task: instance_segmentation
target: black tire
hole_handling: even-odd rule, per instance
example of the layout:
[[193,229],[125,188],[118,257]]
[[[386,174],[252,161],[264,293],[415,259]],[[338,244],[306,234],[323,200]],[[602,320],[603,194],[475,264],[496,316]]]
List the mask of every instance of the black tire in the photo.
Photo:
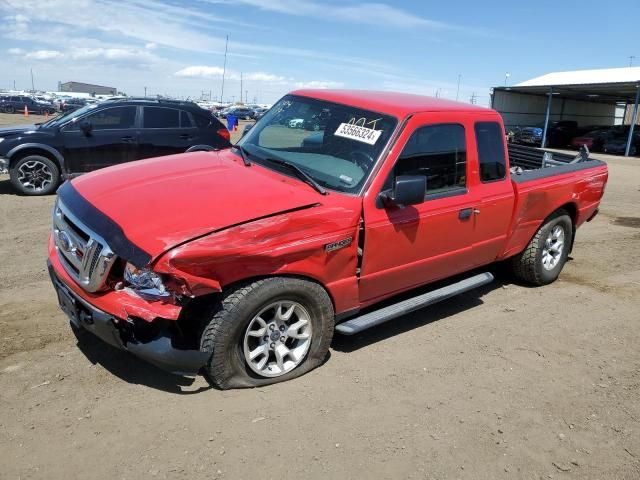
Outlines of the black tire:
[[[573,241],[573,226],[571,218],[565,210],[558,210],[548,217],[536,233],[523,252],[512,258],[511,263],[513,272],[515,276],[524,281],[531,284],[540,286],[549,284],[555,281],[558,277],[568,257]],[[557,262],[553,268],[545,268],[543,261],[543,256],[545,249],[545,243],[557,226],[562,229],[564,237],[564,242],[563,247]]]
[[15,113],[15,107],[11,106],[6,106],[4,110],[6,114],[11,114]]
[[[10,181],[13,186],[20,194],[30,196],[48,195],[55,192],[60,182],[60,171],[57,165],[51,160],[43,156],[37,155],[28,155],[13,162],[9,169]],[[43,183],[41,188],[31,187],[24,183],[21,177],[21,167],[31,161],[36,164],[40,164],[43,172],[49,172],[46,176],[47,179],[51,179],[45,184]]]
[[[327,356],[334,329],[334,312],[332,303],[326,291],[319,285],[313,282],[294,278],[277,277],[259,280],[243,285],[227,293],[206,325],[201,335],[200,350],[213,353],[205,369],[206,376],[217,387],[221,389],[257,387],[289,380],[300,376],[319,366]],[[309,312],[312,331],[310,345],[305,357],[296,367],[280,376],[274,377],[264,377],[255,372],[246,362],[243,351],[245,333],[252,319],[266,306],[280,300],[291,300],[299,303]]]

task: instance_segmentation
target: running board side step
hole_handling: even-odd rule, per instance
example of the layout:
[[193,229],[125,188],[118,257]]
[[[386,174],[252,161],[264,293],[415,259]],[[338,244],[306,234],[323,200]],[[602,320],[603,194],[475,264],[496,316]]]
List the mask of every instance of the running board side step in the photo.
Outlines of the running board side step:
[[346,321],[339,324],[335,327],[336,332],[346,335],[353,335],[370,328],[411,312],[447,299],[457,295],[482,286],[492,282],[494,278],[491,273],[486,272],[460,281],[455,283],[432,291],[365,314]]

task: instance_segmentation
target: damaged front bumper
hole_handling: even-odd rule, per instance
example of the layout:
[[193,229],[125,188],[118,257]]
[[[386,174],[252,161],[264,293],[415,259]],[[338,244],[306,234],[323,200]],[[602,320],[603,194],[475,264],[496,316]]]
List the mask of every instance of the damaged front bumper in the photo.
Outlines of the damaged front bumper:
[[[89,331],[107,343],[119,349],[127,351],[144,360],[164,370],[174,373],[192,375],[197,373],[208,361],[211,353],[194,350],[185,350],[177,348],[173,345],[172,336],[166,331],[157,331],[149,338],[148,332],[141,336],[137,334],[135,319],[120,319],[91,305],[72,291],[57,275],[52,265],[48,261],[48,268],[50,276],[58,297],[60,307],[67,314],[73,327]],[[149,322],[142,322],[149,326]]]

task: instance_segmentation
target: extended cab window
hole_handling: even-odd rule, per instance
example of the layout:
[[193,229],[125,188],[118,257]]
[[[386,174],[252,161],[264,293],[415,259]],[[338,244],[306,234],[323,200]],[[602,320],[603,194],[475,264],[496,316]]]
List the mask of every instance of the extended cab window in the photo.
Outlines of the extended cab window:
[[179,128],[179,118],[180,110],[160,107],[144,107],[144,113],[143,128]]
[[[133,128],[135,125],[136,107],[131,106],[129,107],[115,107],[101,110],[90,115],[83,119],[90,122],[93,130],[124,129]],[[76,130],[80,127],[76,124],[69,130]]]
[[466,186],[466,150],[465,131],[463,125],[453,124],[441,124],[421,127],[414,131],[401,153],[394,170],[394,175],[424,175],[427,179],[427,194],[434,194],[458,190],[464,190]]
[[504,139],[501,126],[496,122],[479,122],[475,124],[475,131],[477,144],[480,176],[482,182],[488,182],[505,178],[506,170],[506,163],[504,149]]

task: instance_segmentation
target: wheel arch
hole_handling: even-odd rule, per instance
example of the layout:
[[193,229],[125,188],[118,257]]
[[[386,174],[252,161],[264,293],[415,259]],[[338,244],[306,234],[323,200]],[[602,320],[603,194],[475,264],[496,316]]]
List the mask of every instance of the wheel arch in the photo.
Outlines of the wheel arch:
[[64,158],[58,150],[48,145],[33,143],[26,143],[15,147],[8,152],[7,157],[10,161],[10,166],[14,164],[14,162],[29,155],[41,155],[51,160],[59,167],[61,175],[62,174],[66,173],[65,168],[65,163]]
[[243,286],[261,280],[272,278],[286,278],[304,280],[315,284],[322,288],[327,294],[332,304],[335,313],[336,305],[334,296],[330,289],[319,280],[310,276],[301,274],[296,274],[283,272],[283,273],[246,277],[242,279],[236,280],[230,283],[222,285],[222,291],[197,297],[193,300],[197,302],[206,302],[217,301],[230,292],[234,291]]

